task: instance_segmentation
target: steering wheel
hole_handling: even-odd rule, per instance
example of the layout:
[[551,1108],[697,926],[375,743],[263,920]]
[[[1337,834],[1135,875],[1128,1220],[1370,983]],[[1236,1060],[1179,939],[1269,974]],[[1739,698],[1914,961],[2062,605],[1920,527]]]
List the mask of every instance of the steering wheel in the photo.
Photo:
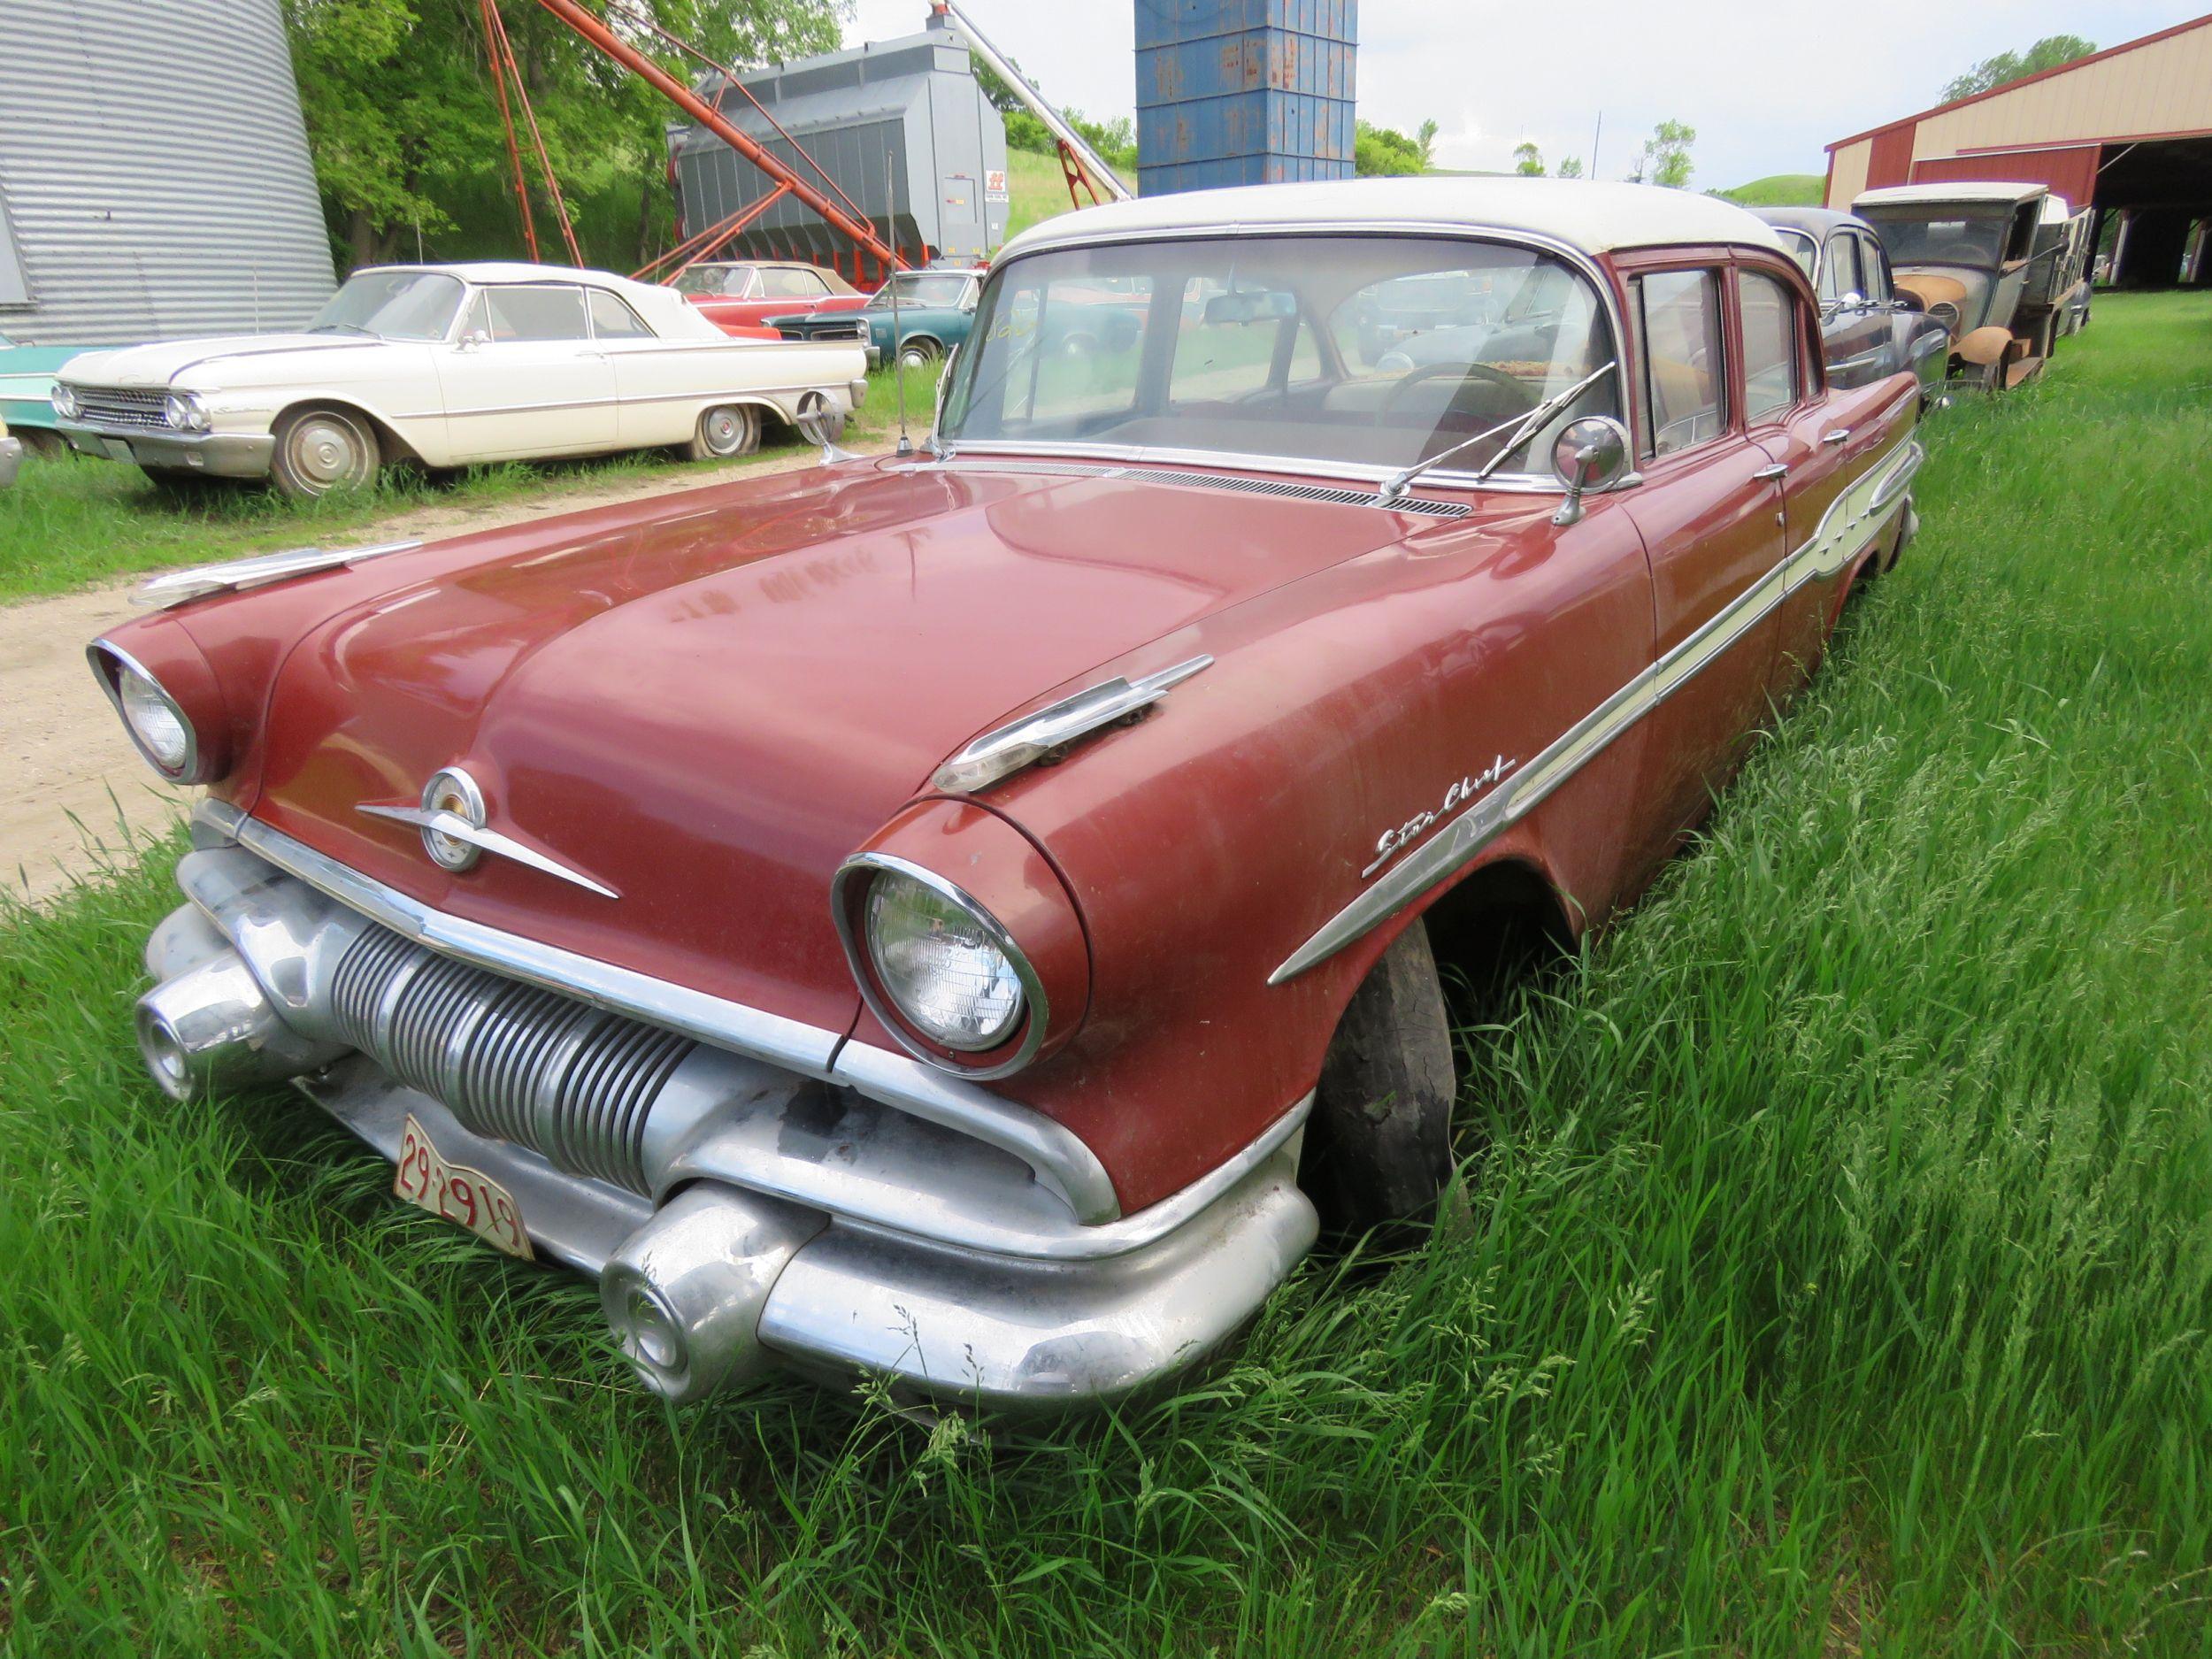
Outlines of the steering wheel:
[[1459,364],[1446,362],[1419,366],[1398,380],[1386,396],[1379,413],[1386,418],[1394,413],[1402,399],[1417,384],[1448,376],[1456,376],[1462,382],[1448,403],[1447,411],[1456,410],[1469,388],[1480,384],[1495,388],[1512,401],[1506,414],[1524,412],[1535,406],[1537,399],[1521,380],[1485,364]]

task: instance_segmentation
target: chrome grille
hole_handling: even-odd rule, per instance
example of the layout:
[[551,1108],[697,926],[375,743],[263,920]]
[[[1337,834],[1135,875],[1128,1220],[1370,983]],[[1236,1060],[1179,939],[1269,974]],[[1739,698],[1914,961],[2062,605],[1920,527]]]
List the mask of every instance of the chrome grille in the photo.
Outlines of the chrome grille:
[[348,946],[333,979],[333,1014],[340,1033],[400,1082],[437,1098],[472,1132],[529,1147],[565,1171],[644,1192],[641,1147],[646,1112],[667,1079],[697,1044],[687,1038],[433,953],[382,927],[372,926]]
[[786,340],[802,340],[866,341],[870,333],[864,321],[814,324],[798,324],[782,326],[779,331]]
[[81,407],[81,420],[96,426],[145,430],[171,431],[165,407],[165,394],[162,391],[113,388],[73,387]]

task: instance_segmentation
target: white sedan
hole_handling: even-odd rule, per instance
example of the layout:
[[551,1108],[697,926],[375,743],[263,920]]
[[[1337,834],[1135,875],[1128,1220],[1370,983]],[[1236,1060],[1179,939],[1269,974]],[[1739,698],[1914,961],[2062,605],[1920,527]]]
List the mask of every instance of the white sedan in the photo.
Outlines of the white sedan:
[[864,351],[857,342],[795,342],[728,336],[673,290],[594,271],[518,263],[375,267],[353,273],[303,333],[174,342],[79,355],[62,365],[53,396],[60,428],[77,450],[137,465],[158,483],[192,476],[270,480],[288,496],[307,497],[371,481],[384,465],[411,459],[432,467],[680,445],[695,460],[740,455],[757,447],[764,413],[794,423],[804,413],[833,432],[866,395]]

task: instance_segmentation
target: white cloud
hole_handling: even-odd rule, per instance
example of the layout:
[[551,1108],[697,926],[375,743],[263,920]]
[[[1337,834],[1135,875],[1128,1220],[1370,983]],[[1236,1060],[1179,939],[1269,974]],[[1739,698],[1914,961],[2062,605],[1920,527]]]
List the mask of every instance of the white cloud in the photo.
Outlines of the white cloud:
[[[1409,133],[1425,118],[1439,119],[1438,161],[1447,166],[1505,169],[1524,136],[1536,142],[1548,163],[1575,154],[1589,165],[1591,128],[1603,111],[1599,174],[1621,177],[1657,121],[1681,119],[1697,129],[1695,183],[1717,188],[1776,172],[1821,172],[1824,143],[1938,102],[1944,82],[1983,58],[2055,33],[2083,34],[2105,47],[2195,15],[2198,0],[2008,0],[1976,6],[1928,0],[1850,0],[1839,4],[1782,0],[1584,0],[1567,9],[1521,0],[1362,0],[1358,74],[1360,116]],[[961,0],[964,11],[1056,101],[1101,117],[1133,111],[1133,14],[1129,4]],[[848,41],[889,38],[923,27],[926,0],[858,0]]]

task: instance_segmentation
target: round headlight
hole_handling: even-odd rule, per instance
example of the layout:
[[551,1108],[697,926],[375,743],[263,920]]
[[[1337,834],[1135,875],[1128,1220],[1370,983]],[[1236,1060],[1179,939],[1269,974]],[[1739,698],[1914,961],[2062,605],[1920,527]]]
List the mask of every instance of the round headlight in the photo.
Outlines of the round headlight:
[[50,396],[50,401],[57,415],[63,419],[76,419],[81,412],[81,407],[75,391],[66,384],[57,380]]
[[900,872],[882,871],[872,879],[865,900],[865,933],[869,957],[879,982],[902,1017],[931,1041],[956,1052],[980,1052],[1002,1046],[1018,1030],[1025,1010],[1024,989],[1009,940],[995,920],[950,892]]
[[165,398],[165,412],[168,424],[174,429],[186,432],[197,432],[204,430],[209,423],[204,406],[196,396],[189,393],[171,393]]
[[174,776],[187,772],[194,757],[195,741],[191,729],[180,709],[157,682],[135,667],[119,664],[116,686],[118,700],[127,726],[149,759],[161,771]]

